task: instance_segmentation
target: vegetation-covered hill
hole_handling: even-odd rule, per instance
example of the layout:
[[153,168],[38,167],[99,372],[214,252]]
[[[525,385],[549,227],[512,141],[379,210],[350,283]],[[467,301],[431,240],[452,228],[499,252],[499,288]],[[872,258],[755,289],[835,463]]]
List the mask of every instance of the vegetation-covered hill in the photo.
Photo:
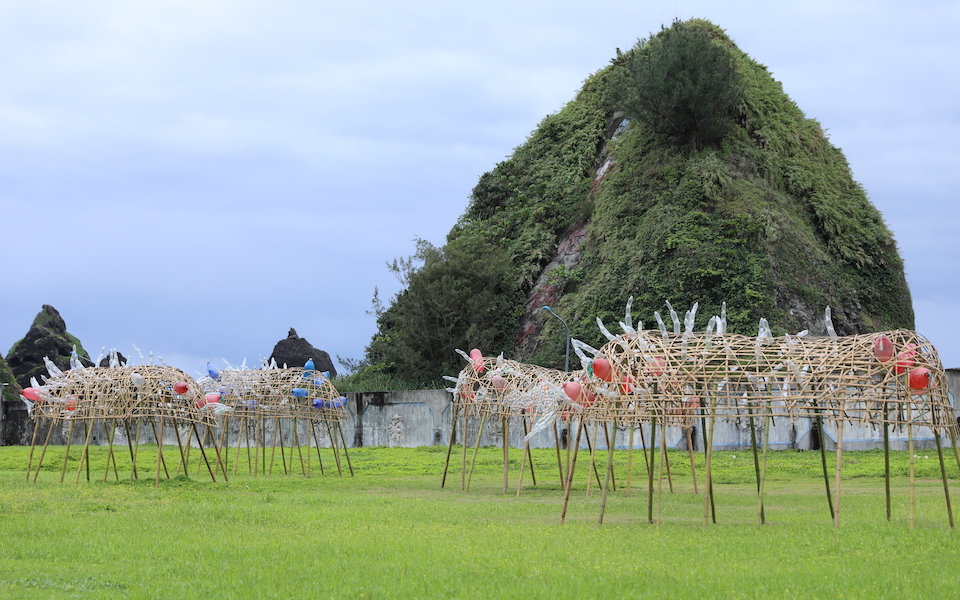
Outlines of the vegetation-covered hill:
[[913,311],[901,261],[892,235],[852,174],[842,152],[830,143],[818,122],[805,116],[765,68],[738,49],[719,27],[700,19],[672,24],[613,59],[610,65],[589,77],[574,100],[546,119],[512,155],[480,178],[466,211],[440,248],[421,241],[413,258],[398,265],[408,285],[378,316],[378,332],[366,351],[368,368],[425,380],[457,372],[464,362],[453,350],[479,347],[484,353],[562,367],[564,338],[561,323],[539,308],[548,304],[568,322],[573,336],[598,346],[604,340],[595,324],[598,316],[613,328],[633,295],[633,318],[655,328],[654,311],[665,313],[666,301],[683,310],[699,301],[698,329],[727,302],[728,331],[756,335],[759,317],[767,318],[775,336],[807,329],[823,334],[823,310],[831,305],[836,329],[841,335],[913,326]]

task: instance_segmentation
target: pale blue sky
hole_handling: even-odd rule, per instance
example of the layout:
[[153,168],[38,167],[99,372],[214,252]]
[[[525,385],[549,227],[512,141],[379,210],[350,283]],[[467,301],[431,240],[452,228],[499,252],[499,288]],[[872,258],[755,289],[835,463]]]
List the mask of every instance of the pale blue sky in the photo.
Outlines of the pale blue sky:
[[947,367],[960,367],[960,314],[956,192],[958,185],[960,2],[947,2],[698,2],[622,3],[601,9],[582,2],[490,2],[467,4],[433,1],[342,3],[309,1],[0,1],[0,283],[0,353],[23,336],[42,304],[53,304],[92,354],[111,346],[136,359],[133,344],[193,373],[207,360],[254,364],[291,328],[332,355],[359,358],[376,327],[367,312],[375,286],[386,299],[400,288],[384,263],[412,253],[417,235],[438,245],[463,211],[477,178],[520,145],[542,118],[572,99],[585,77],[606,65],[612,56],[676,18],[705,17],[725,29],[739,47],[768,68],[805,113],[823,124],[897,237],[917,311],[917,329],[936,344]]

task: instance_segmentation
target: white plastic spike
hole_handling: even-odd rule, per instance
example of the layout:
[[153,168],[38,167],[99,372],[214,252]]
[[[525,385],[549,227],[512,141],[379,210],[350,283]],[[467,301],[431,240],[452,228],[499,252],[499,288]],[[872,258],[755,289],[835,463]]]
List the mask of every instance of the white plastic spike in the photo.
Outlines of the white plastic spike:
[[830,338],[837,338],[838,336],[834,328],[832,320],[831,308],[828,305],[825,310],[825,314],[824,319],[827,332]]
[[679,318],[676,312],[673,308],[669,301],[666,301],[666,304],[669,310],[673,324],[674,334],[681,334],[681,329],[680,331],[681,326]]
[[43,360],[48,372],[50,377],[57,377],[63,374],[61,370],[47,357],[45,356]]
[[655,312],[654,315],[657,322],[663,338],[665,339],[668,338],[668,331],[664,322],[659,312]]
[[689,333],[693,332],[694,328],[695,319],[698,308],[698,303],[696,301],[690,310],[686,312],[684,322],[685,332]]
[[[626,326],[632,329],[633,328],[633,324],[631,312],[633,300],[634,300],[633,296],[630,296],[626,304],[625,311],[625,315],[624,322]],[[642,329],[642,325],[640,328]]]
[[597,317],[596,319],[598,327],[603,335],[610,341],[614,340],[616,336],[611,333],[604,325],[600,317]]
[[725,301],[722,302],[720,318],[720,326],[718,326],[718,334],[726,334],[727,322],[727,316],[726,305]]

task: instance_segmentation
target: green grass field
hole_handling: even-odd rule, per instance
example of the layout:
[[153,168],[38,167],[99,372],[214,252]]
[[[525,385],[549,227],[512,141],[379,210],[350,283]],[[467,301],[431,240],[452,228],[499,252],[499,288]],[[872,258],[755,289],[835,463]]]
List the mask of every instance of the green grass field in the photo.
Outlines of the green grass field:
[[[156,449],[144,446],[138,456],[140,480],[130,481],[129,459],[104,484],[106,449],[91,450],[91,483],[73,455],[60,484],[63,447],[51,448],[36,483],[24,481],[29,447],[0,447],[0,598],[832,598],[952,598],[960,594],[960,540],[949,526],[936,450],[917,452],[916,526],[908,527],[910,492],[906,452],[892,452],[892,519],[886,520],[882,452],[844,452],[840,530],[835,530],[826,504],[819,453],[771,452],[768,460],[765,501],[766,525],[758,525],[753,460],[748,452],[716,452],[714,466],[717,523],[703,526],[704,496],[695,494],[687,454],[670,452],[674,493],[664,480],[659,524],[647,523],[646,469],[637,452],[628,496],[625,450],[616,456],[617,490],[609,493],[603,525],[597,525],[602,495],[594,480],[588,485],[589,455],[582,453],[565,524],[559,524],[563,497],[554,450],[534,451],[538,486],[527,471],[519,498],[516,494],[521,452],[511,450],[509,492],[504,494],[501,449],[481,448],[469,492],[461,492],[460,453],[456,447],[445,489],[439,488],[446,448],[360,448],[349,451],[356,476],[337,477],[330,455],[325,457],[326,475],[302,476],[298,462],[291,476],[276,466],[272,477],[239,472],[228,481],[213,483],[205,472],[155,481]],[[960,475],[952,453],[946,456],[952,493]],[[703,456],[696,467],[702,489]],[[602,472],[607,455],[598,455]]]

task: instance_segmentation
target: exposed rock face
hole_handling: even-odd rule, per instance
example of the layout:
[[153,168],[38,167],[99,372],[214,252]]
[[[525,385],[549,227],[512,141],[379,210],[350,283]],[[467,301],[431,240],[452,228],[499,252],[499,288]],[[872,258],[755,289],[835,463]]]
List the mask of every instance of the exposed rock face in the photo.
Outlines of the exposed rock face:
[[29,387],[31,376],[42,382],[41,376],[48,375],[43,359],[47,357],[62,370],[69,370],[71,352],[76,348],[77,353],[85,366],[93,366],[92,362],[78,339],[67,332],[64,320],[55,308],[45,304],[35,319],[25,337],[13,345],[7,356],[7,362],[18,384],[22,387]]
[[[3,389],[2,400],[7,401],[11,401],[18,400],[18,395],[21,388],[18,384],[12,371],[5,360],[0,354],[0,385]],[[6,386],[2,386],[3,383],[9,384]]]
[[281,368],[285,365],[292,367],[303,366],[308,360],[312,359],[317,370],[322,372],[328,370],[331,376],[336,376],[336,370],[327,352],[313,347],[306,339],[299,337],[295,329],[291,328],[286,339],[281,340],[275,345],[271,357]]

